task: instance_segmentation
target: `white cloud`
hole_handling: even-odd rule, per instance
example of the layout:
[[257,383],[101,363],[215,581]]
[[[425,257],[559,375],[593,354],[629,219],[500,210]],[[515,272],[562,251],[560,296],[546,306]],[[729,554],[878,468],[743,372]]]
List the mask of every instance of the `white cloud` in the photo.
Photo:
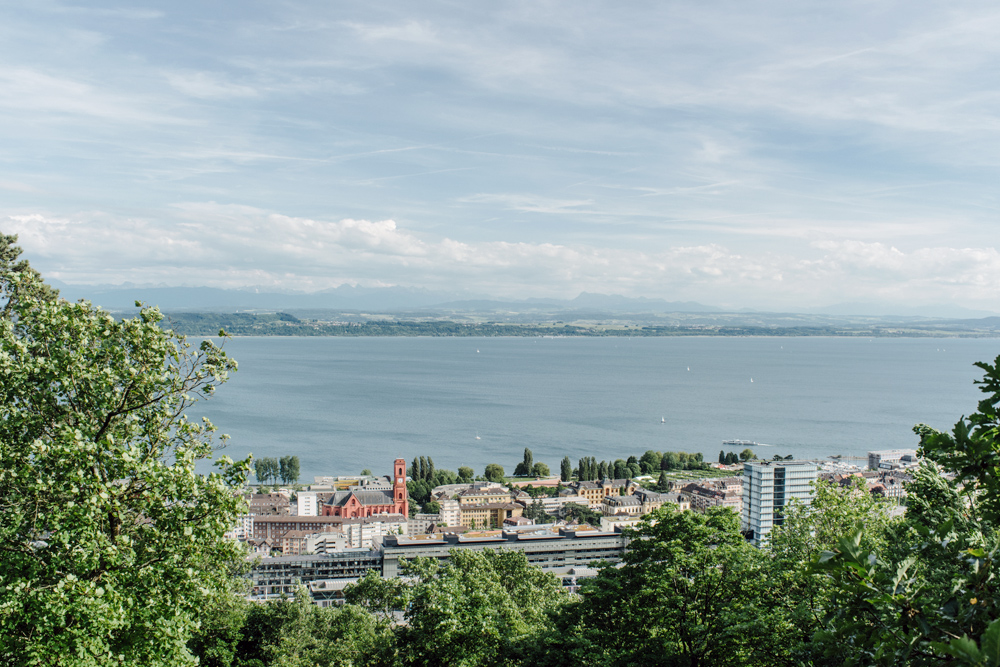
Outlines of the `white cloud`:
[[29,67],[12,67],[0,70],[0,108],[32,112],[31,120],[37,120],[38,114],[80,116],[129,123],[177,123],[177,119],[154,110],[152,101],[133,94],[124,94],[78,79],[53,75]]
[[584,290],[763,307],[866,299],[875,296],[916,304],[928,299],[993,309],[1000,280],[1000,255],[996,248],[920,248],[906,253],[887,244],[858,241],[823,241],[812,244],[819,255],[809,260],[772,252],[740,253],[714,243],[645,251],[553,243],[493,242],[472,243],[450,238],[428,238],[403,229],[392,220],[322,220],[285,215],[248,206],[207,203],[177,204],[178,217],[170,223],[92,213],[61,217],[35,213],[0,216],[0,227],[6,233],[17,233],[28,257],[44,272],[67,282],[121,282],[187,284],[239,287],[251,284],[283,289],[321,289],[346,283],[372,285],[398,284],[450,290],[464,289],[504,296],[572,296]]
[[225,98],[254,97],[258,95],[258,91],[253,87],[227,81],[219,75],[210,72],[196,71],[176,71],[166,73],[165,75],[170,85],[183,94],[202,99],[218,99]]

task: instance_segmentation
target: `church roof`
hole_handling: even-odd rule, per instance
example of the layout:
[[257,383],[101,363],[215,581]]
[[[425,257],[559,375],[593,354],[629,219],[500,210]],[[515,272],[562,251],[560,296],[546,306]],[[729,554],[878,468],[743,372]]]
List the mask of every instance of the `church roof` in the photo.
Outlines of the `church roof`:
[[395,501],[390,491],[374,490],[370,491],[362,490],[337,491],[325,504],[335,506],[344,506],[348,501],[351,496],[356,497],[362,506],[383,505],[392,505]]

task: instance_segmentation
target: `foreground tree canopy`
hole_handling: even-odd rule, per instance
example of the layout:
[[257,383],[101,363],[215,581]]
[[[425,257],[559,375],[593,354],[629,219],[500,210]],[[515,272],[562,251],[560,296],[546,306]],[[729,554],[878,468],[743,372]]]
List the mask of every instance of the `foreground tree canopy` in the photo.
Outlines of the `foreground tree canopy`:
[[218,442],[210,422],[188,420],[186,412],[197,398],[207,395],[237,367],[220,348],[207,341],[194,351],[185,341],[159,328],[160,313],[145,307],[137,318],[119,321],[86,303],[67,304],[18,258],[13,236],[0,239],[0,371],[0,663],[17,665],[190,664],[194,659],[186,645],[199,624],[199,611],[233,588],[233,571],[245,559],[237,544],[224,538],[243,504],[235,490],[243,486],[250,463],[218,458],[216,473],[197,474],[196,463],[212,457]]

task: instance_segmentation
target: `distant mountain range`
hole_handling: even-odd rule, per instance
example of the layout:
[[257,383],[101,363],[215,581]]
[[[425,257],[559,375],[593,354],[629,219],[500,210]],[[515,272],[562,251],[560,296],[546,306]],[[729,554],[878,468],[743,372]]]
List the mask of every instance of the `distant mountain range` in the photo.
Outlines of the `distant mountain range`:
[[[522,317],[537,313],[554,317],[599,318],[615,315],[649,315],[673,313],[701,314],[711,319],[713,314],[738,314],[750,321],[767,313],[750,309],[729,310],[694,302],[589,293],[585,292],[573,299],[530,298],[501,300],[485,296],[403,287],[374,288],[345,286],[316,292],[270,292],[253,288],[225,289],[206,287],[182,287],[118,285],[73,285],[50,280],[64,298],[73,301],[83,298],[110,311],[132,311],[136,301],[158,306],[165,312],[191,311],[219,312],[254,311],[311,311],[330,310],[378,313],[438,314],[477,313],[492,315],[519,313]],[[839,320],[844,317],[971,319],[994,316],[999,313],[972,310],[946,304],[916,308],[874,303],[844,303],[821,307],[796,308],[792,313],[815,317],[831,316]]]
[[136,301],[158,306],[165,311],[306,310],[328,309],[391,312],[422,310],[474,312],[577,310],[609,312],[719,312],[720,309],[693,302],[669,302],[665,300],[584,293],[571,300],[529,298],[521,300],[497,300],[486,297],[470,299],[457,294],[402,287],[369,288],[346,286],[310,293],[297,292],[285,293],[260,291],[255,289],[224,289],[205,287],[164,287],[89,285],[74,285],[50,281],[67,300],[85,299],[108,310],[132,310]]

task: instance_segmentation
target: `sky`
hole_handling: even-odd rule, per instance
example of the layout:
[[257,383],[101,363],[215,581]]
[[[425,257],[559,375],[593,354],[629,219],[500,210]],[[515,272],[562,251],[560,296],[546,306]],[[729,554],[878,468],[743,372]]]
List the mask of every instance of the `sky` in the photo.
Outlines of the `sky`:
[[0,233],[17,233],[27,258],[47,277],[70,283],[255,287],[272,291],[314,291],[346,285],[413,287],[506,298],[573,297],[584,291],[763,309],[813,308],[835,303],[942,304],[1000,312],[1000,8],[989,2],[585,2],[237,2],[24,3],[0,0]]

